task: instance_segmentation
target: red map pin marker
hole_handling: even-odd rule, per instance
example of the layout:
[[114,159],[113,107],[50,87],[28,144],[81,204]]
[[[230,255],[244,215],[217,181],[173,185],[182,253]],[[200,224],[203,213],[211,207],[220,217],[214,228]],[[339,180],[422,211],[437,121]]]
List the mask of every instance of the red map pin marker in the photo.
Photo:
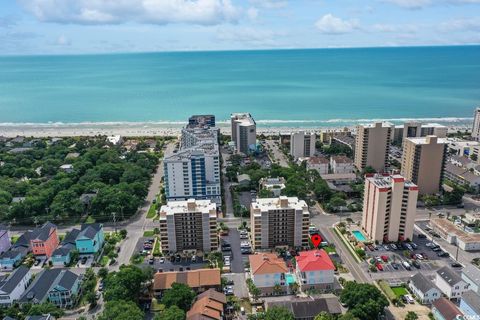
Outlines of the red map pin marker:
[[322,240],[322,239],[319,234],[315,234],[311,236],[311,240],[315,248],[319,248],[318,247],[320,244]]

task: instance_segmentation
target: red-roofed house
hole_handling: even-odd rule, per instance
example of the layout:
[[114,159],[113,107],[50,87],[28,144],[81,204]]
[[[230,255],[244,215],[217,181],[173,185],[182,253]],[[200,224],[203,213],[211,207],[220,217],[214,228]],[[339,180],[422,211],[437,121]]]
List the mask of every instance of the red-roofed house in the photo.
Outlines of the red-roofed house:
[[286,279],[286,274],[288,269],[284,260],[271,253],[260,253],[262,254],[249,255],[251,278],[255,285],[261,290],[262,294],[268,295],[274,293],[274,288],[276,285],[280,285],[283,291],[287,293],[288,287]]
[[296,272],[303,291],[304,290],[312,289],[319,290],[329,290],[333,289],[335,267],[327,252],[323,250],[302,251],[299,256],[296,257]]

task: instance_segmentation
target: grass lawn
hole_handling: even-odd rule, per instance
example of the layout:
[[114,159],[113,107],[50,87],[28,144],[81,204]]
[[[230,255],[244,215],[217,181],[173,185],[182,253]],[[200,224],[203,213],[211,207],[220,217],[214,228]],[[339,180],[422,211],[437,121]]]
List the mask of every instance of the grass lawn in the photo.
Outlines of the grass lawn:
[[157,206],[156,204],[152,204],[149,209],[147,214],[147,218],[152,219],[157,215],[156,208],[157,210]]
[[107,256],[102,256],[101,260],[100,258],[100,263],[102,267],[103,267],[107,266],[110,260]]
[[408,294],[408,291],[403,287],[393,287],[391,288],[393,292],[394,292],[397,297],[401,297],[400,296]]
[[330,246],[327,246],[322,248],[323,249],[328,253],[330,254],[332,253],[336,253],[336,251],[335,247]]
[[154,246],[153,251],[153,255],[156,256],[160,256],[160,241],[157,236]]
[[144,232],[143,236],[146,237],[150,237],[154,236],[154,231],[152,230],[148,230]]

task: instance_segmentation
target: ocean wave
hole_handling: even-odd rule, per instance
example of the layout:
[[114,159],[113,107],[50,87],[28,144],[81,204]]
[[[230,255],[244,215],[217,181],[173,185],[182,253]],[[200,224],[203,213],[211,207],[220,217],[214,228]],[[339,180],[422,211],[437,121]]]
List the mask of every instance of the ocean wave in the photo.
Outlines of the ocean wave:
[[[276,124],[280,125],[297,124],[353,124],[377,122],[387,122],[398,123],[412,121],[427,122],[450,123],[465,123],[473,121],[473,117],[421,117],[417,118],[413,117],[406,117],[404,118],[358,118],[360,119],[344,118],[328,119],[324,120],[320,119],[308,120],[304,119],[294,120],[272,119],[259,119],[255,121],[259,125],[272,125]],[[164,120],[156,121],[140,121],[136,122],[128,121],[102,121],[96,122],[92,121],[82,122],[47,122],[43,123],[27,122],[6,122],[0,123],[0,127],[45,127],[49,128],[64,127],[119,127],[160,126],[184,126],[188,121],[172,120],[174,121]],[[216,120],[219,126],[225,125],[226,126],[230,124],[230,120]]]

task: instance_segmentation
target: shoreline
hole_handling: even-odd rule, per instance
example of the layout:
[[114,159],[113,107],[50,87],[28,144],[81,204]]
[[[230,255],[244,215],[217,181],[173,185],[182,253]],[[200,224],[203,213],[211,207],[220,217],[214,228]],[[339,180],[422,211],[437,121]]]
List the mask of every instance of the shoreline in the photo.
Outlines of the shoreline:
[[[169,123],[162,122],[154,123],[129,122],[117,123],[93,123],[77,123],[73,124],[63,123],[39,124],[29,123],[17,124],[13,123],[5,124],[0,124],[0,136],[9,138],[20,136],[41,138],[46,137],[70,137],[77,136],[120,135],[126,137],[155,136],[179,136],[186,123],[179,122]],[[320,133],[320,132],[336,130],[337,131],[346,129],[353,130],[358,123],[341,125],[337,122],[336,125],[311,125],[318,122],[307,123],[295,122],[299,124],[298,126],[290,125],[278,125],[280,122],[269,122],[268,125],[257,120],[257,134],[275,135],[276,134],[286,134],[294,132],[303,131]],[[471,122],[462,122],[456,123],[442,123],[448,128],[448,132],[462,131],[471,129]],[[230,134],[231,129],[229,123],[223,121],[216,124],[222,133]],[[375,120],[370,121],[364,121],[361,123],[371,123]]]

